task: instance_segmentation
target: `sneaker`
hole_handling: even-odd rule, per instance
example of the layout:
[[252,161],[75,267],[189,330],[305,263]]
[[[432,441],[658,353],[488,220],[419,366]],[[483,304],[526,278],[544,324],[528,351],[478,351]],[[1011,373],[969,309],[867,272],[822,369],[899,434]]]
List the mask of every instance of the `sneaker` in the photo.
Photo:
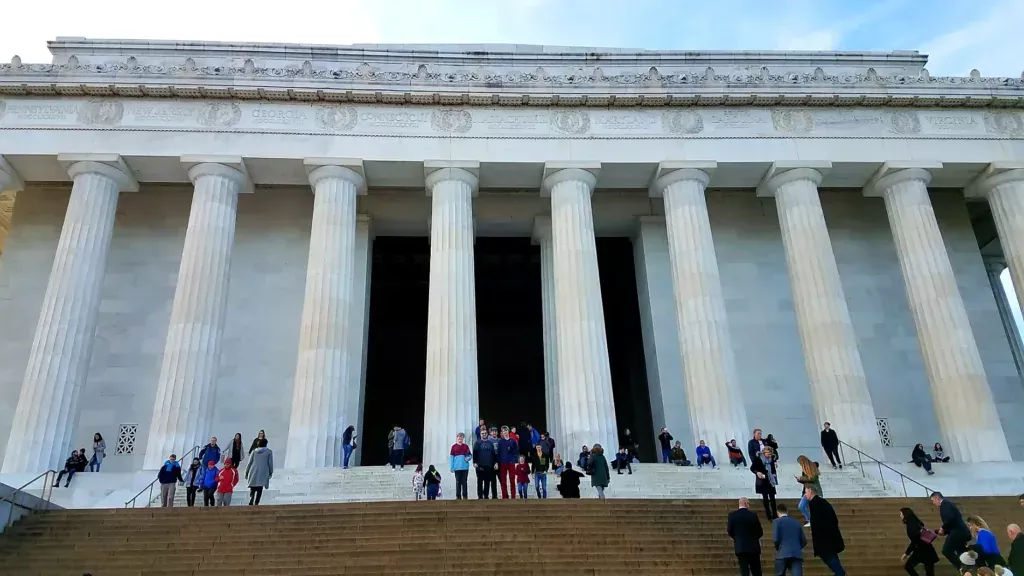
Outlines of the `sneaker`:
[[833,464],[832,467],[834,470],[837,469],[837,466]]
[[810,522],[806,522],[808,523],[805,523],[804,528],[810,528],[811,526]]
[[839,466],[839,469],[843,469],[843,465],[841,463]]

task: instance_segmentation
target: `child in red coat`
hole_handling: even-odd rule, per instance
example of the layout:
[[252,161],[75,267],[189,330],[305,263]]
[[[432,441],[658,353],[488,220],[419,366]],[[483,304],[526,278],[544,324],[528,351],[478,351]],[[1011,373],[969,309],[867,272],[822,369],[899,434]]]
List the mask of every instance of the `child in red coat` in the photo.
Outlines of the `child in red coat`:
[[518,464],[515,467],[515,473],[517,486],[517,490],[521,498],[526,499],[528,495],[528,491],[530,484],[530,467],[526,463],[525,456],[520,456]]
[[217,492],[216,496],[217,506],[230,506],[233,490],[239,479],[239,474],[237,469],[232,464],[231,458],[225,458],[224,462],[224,466],[217,475]]

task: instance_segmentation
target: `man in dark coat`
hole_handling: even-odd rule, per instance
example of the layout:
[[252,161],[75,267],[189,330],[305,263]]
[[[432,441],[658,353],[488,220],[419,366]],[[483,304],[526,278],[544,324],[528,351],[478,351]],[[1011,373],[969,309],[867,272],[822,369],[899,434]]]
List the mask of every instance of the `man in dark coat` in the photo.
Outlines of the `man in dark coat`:
[[777,505],[778,517],[773,523],[773,539],[776,551],[775,572],[777,576],[784,576],[788,572],[793,576],[802,576],[803,549],[807,543],[806,536],[800,522],[794,518],[788,516],[788,509],[782,502]]
[[839,526],[838,519],[831,504],[819,495],[813,486],[805,485],[805,496],[809,505],[813,552],[832,572],[836,576],[845,576],[846,572],[840,562],[839,555],[846,547]]
[[839,446],[840,442],[836,433],[831,427],[829,422],[825,422],[823,430],[821,432],[821,444],[827,455],[834,470],[838,464],[838,468],[842,469],[843,465],[840,458],[839,451]]
[[752,462],[758,459],[765,446],[762,436],[762,431],[759,429],[754,429],[752,438],[748,441],[747,454],[751,462]]
[[497,499],[496,489],[497,471],[499,467],[498,460],[498,454],[491,441],[486,430],[481,430],[479,439],[474,444],[472,451],[472,457],[477,483],[477,489],[478,499],[488,499],[490,494],[494,493],[494,498]]
[[555,487],[563,498],[580,498],[580,479],[584,476],[579,471],[574,470],[571,463],[565,463],[565,468],[560,476],[560,483]]
[[972,536],[959,510],[953,502],[945,499],[940,492],[933,492],[930,497],[931,501],[939,510],[941,525],[937,533],[946,537],[941,552],[959,572],[962,566],[960,555],[965,551]]
[[734,548],[740,571],[741,576],[762,576],[760,557],[760,539],[763,535],[763,530],[758,517],[755,512],[749,510],[749,500],[744,497],[739,499],[739,508],[729,514],[727,522],[727,533],[734,542]]
[[1010,552],[1007,558],[1007,567],[1015,574],[1024,574],[1024,537],[1021,537],[1021,529],[1019,525],[1015,524],[1010,524],[1007,528],[1007,534],[1011,542]]

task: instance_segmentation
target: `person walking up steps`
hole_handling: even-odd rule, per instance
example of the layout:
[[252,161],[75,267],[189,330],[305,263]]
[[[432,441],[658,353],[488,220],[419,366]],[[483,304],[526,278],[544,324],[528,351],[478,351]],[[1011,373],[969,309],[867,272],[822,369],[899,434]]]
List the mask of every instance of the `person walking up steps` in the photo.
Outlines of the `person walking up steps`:
[[417,465],[417,466],[412,477],[412,488],[415,500],[420,501],[425,491],[424,481],[425,483],[425,477],[422,463]]
[[520,454],[519,460],[514,469],[517,490],[520,498],[527,499],[530,485],[530,468],[526,461],[526,457]]
[[820,434],[821,438],[821,445],[825,452],[834,470],[838,464],[838,469],[842,469],[843,465],[840,458],[839,451],[840,442],[836,433],[831,427],[830,422],[825,422],[823,429]]
[[938,530],[936,534],[946,537],[942,549],[942,554],[958,571],[962,566],[960,556],[966,549],[967,545],[971,538],[971,534],[957,506],[951,500],[946,500],[940,492],[933,492],[930,497],[931,502],[938,508],[942,525]]
[[[427,500],[436,500],[439,496],[442,479],[440,473],[436,470],[434,465],[429,465],[427,472],[423,477],[423,481],[425,489]],[[417,468],[422,470],[422,464]]]
[[905,526],[907,536],[909,540],[909,544],[901,558],[905,571],[912,576],[918,576],[916,566],[923,563],[926,576],[935,576],[935,566],[939,561],[938,555],[931,541],[927,541],[925,537],[934,539],[935,533],[926,534],[926,527],[913,510],[905,507],[900,509],[901,520]]
[[[811,485],[819,496],[823,496],[823,492],[820,484],[820,472],[817,463],[811,461],[806,456],[800,455],[797,460],[801,468],[801,475],[795,478],[802,486]],[[805,527],[810,527],[810,513],[807,499],[803,489],[801,489],[801,497],[798,506],[806,521]]]
[[787,572],[793,576],[803,576],[803,549],[807,544],[806,536],[799,522],[794,518],[788,516],[788,508],[782,503],[777,504],[778,517],[773,522],[773,541],[776,549],[775,572],[776,576],[785,576]]
[[760,541],[763,535],[763,530],[757,515],[749,509],[749,500],[745,497],[739,498],[738,509],[729,514],[727,521],[727,534],[734,542],[734,550],[739,566],[739,572],[741,576],[762,576],[760,557],[761,552]]
[[450,449],[449,464],[449,468],[454,476],[456,484],[456,500],[463,500],[468,498],[468,476],[469,466],[472,459],[471,451],[469,447],[465,442],[465,437],[463,433],[458,433],[455,442]]
[[610,471],[608,463],[605,457],[603,447],[599,444],[595,443],[592,448],[588,464],[588,473],[591,477],[591,484],[595,489],[599,499],[605,500],[605,490],[608,486],[610,482]]
[[845,550],[845,544],[839,526],[838,519],[833,508],[830,503],[819,495],[812,486],[805,485],[805,494],[809,502],[809,507],[811,515],[811,525],[813,552],[832,572],[834,576],[845,576],[846,574],[838,555]]
[[268,487],[274,471],[273,453],[267,446],[267,439],[259,441],[259,447],[252,453],[247,466],[245,475],[247,479],[250,491],[249,506],[259,505],[265,488]]

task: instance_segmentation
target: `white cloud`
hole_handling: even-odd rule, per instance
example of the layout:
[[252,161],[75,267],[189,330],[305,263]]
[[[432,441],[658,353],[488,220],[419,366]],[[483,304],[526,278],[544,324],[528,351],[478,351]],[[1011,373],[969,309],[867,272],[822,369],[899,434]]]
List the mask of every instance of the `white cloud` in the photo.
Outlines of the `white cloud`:
[[1003,0],[993,4],[975,19],[952,31],[934,38],[924,44],[920,51],[930,56],[929,69],[932,73],[942,75],[967,75],[974,67],[987,76],[1019,76],[1024,70],[1024,36],[1021,32],[1021,24],[1024,20],[1024,3],[1020,0]]

